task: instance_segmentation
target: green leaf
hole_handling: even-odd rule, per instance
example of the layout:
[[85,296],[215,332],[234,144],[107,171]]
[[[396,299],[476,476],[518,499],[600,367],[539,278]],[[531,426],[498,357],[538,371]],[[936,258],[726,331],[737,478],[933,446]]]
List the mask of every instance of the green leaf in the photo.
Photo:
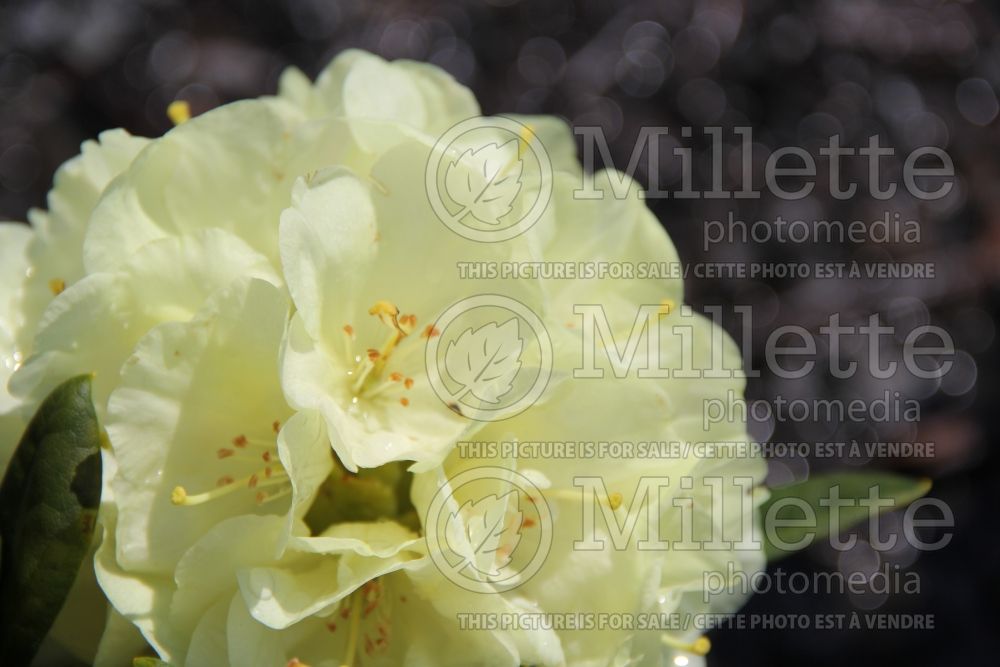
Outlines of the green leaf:
[[91,398],[91,379],[89,375],[72,379],[59,386],[46,398],[29,424],[14,454],[0,487],[0,555],[0,665],[26,665],[30,663],[64,603],[90,546],[95,527],[101,492],[100,430]]
[[[765,526],[765,552],[769,561],[778,560],[794,552],[773,543],[771,538],[776,537],[786,544],[799,542],[809,534],[815,535],[810,544],[829,535],[831,531],[831,507],[820,506],[820,498],[830,498],[832,488],[838,487],[839,499],[854,501],[852,505],[839,507],[836,530],[838,534],[867,519],[871,510],[876,509],[879,513],[899,510],[926,494],[931,488],[931,480],[881,472],[852,472],[817,475],[804,482],[773,490],[761,510],[766,525],[770,509],[780,501],[784,501],[772,514],[771,519],[803,519],[803,512],[785,499],[799,499],[815,511],[815,521],[806,526]],[[858,503],[858,499],[868,499],[872,486],[878,487],[878,498],[895,501],[892,506],[872,508]]]

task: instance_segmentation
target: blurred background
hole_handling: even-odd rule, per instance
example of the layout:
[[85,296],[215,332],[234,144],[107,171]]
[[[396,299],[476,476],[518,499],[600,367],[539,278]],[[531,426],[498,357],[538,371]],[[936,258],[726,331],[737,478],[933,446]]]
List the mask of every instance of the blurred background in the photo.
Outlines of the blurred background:
[[[935,615],[934,631],[715,631],[709,665],[994,664],[1000,651],[1000,533],[997,529],[998,430],[993,411],[998,392],[996,335],[1000,273],[1000,101],[1000,15],[996,3],[931,0],[755,0],[657,0],[630,2],[546,0],[477,2],[277,0],[179,2],[168,0],[6,0],[0,7],[0,219],[24,220],[29,207],[42,207],[56,167],[77,153],[81,142],[112,126],[153,137],[171,127],[164,110],[173,99],[186,99],[196,113],[236,99],[274,92],[281,69],[294,64],[313,77],[338,51],[357,46],[391,58],[413,58],[442,66],[474,91],[487,115],[506,112],[558,114],[577,126],[601,126],[608,140],[614,165],[624,170],[643,126],[668,126],[675,141],[681,126],[694,126],[696,189],[708,190],[710,146],[700,127],[722,126],[726,156],[735,155],[735,127],[753,127],[755,167],[776,147],[798,145],[813,151],[837,133],[845,146],[861,147],[875,134],[897,154],[882,163],[889,178],[898,178],[904,156],[919,145],[943,147],[954,161],[957,177],[950,196],[924,203],[902,194],[883,202],[864,194],[839,202],[822,186],[800,201],[659,199],[650,202],[687,263],[724,262],[751,263],[853,261],[933,264],[936,279],[690,279],[687,300],[698,306],[723,304],[727,328],[738,333],[734,304],[754,308],[752,355],[759,369],[767,335],[782,324],[799,324],[815,332],[838,312],[844,324],[863,323],[871,313],[905,331],[926,323],[946,328],[958,347],[953,370],[940,379],[854,377],[837,381],[818,371],[801,380],[782,380],[765,371],[748,386],[750,399],[768,402],[813,397],[873,400],[886,393],[920,403],[920,422],[761,419],[752,424],[754,436],[764,441],[922,441],[936,443],[933,458],[895,459],[784,457],[770,461],[770,483],[778,485],[806,479],[813,472],[869,465],[934,478],[933,496],[948,502],[958,522],[951,545],[941,551],[920,553],[907,546],[876,554],[864,539],[845,555],[819,545],[780,564],[788,571],[868,571],[889,564],[920,576],[920,593],[853,596],[847,594],[757,595],[745,610],[752,613],[848,613],[854,610]],[[715,243],[705,248],[705,220],[814,220],[873,221],[888,212],[919,223],[920,243]],[[672,162],[650,176],[641,159],[638,180],[676,190],[680,173]],[[739,158],[726,161],[726,180],[739,187]],[[859,161],[844,174],[863,183],[867,166]],[[898,358],[901,338],[884,341],[886,358]]]

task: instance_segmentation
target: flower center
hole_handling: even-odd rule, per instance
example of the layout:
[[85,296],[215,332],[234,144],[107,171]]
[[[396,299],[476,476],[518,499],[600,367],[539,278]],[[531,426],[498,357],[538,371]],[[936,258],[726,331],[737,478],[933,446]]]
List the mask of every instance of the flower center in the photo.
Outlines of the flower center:
[[[266,439],[251,438],[241,434],[234,437],[228,446],[217,449],[214,456],[217,460],[235,463],[242,463],[241,467],[245,469],[248,462],[260,466],[249,473],[238,477],[230,474],[224,474],[218,480],[214,489],[192,494],[183,486],[177,486],[172,490],[171,499],[174,505],[185,506],[198,505],[235,492],[244,491],[252,493],[255,502],[259,505],[287,496],[291,493],[291,484],[287,473],[278,456],[276,442]],[[281,426],[279,421],[273,421],[272,428],[274,435],[278,434]]]
[[382,520],[393,520],[415,532],[420,533],[420,522],[409,495],[414,474],[407,470],[407,462],[394,462],[373,468],[362,468],[356,473],[348,472],[334,456],[334,469],[321,485],[304,519],[314,535],[320,534],[333,525],[342,523],[371,522]]
[[[402,344],[416,330],[417,316],[412,314],[401,314],[399,308],[389,301],[379,300],[367,311],[389,329],[388,337],[381,346],[368,348],[362,353],[354,353],[355,329],[350,323],[342,327],[346,337],[347,356],[357,364],[347,373],[350,383],[350,392],[356,405],[361,399],[372,399],[389,392],[403,393],[413,387],[415,380],[399,370],[389,371],[390,360],[394,360],[397,368],[404,366],[403,362],[415,350],[419,350],[419,346]],[[438,333],[431,325],[421,333],[421,338],[428,338]],[[405,407],[410,406],[410,399],[404,395],[398,397],[398,402]]]

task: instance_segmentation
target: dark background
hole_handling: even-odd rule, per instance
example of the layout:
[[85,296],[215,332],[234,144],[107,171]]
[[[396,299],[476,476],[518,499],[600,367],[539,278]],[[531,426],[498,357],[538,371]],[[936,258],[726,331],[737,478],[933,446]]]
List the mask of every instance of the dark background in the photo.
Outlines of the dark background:
[[[960,351],[953,371],[938,382],[896,378],[880,383],[862,376],[835,382],[820,371],[801,381],[783,381],[766,373],[750,383],[750,397],[878,397],[887,389],[921,402],[920,423],[754,423],[753,432],[763,440],[914,440],[935,442],[934,459],[881,461],[784,459],[771,462],[771,484],[802,480],[815,470],[876,466],[935,478],[934,495],[950,504],[958,521],[953,542],[940,552],[921,553],[905,548],[878,556],[864,543],[845,556],[819,546],[784,562],[782,568],[805,572],[871,570],[874,564],[889,563],[920,576],[920,595],[757,595],[745,610],[754,613],[845,613],[853,611],[935,614],[935,631],[716,631],[710,665],[994,665],[1000,652],[1000,539],[997,532],[996,332],[1000,270],[1000,143],[997,130],[1000,42],[996,7],[988,2],[837,0],[800,2],[717,0],[461,2],[210,1],[194,3],[126,0],[91,2],[40,0],[0,5],[0,219],[23,220],[29,207],[42,206],[55,169],[102,129],[119,126],[152,137],[170,128],[164,111],[171,100],[183,98],[198,112],[235,99],[274,92],[280,70],[294,63],[312,77],[344,47],[361,47],[389,58],[411,58],[437,63],[473,89],[486,113],[556,113],[576,125],[600,125],[611,143],[615,166],[624,168],[642,126],[695,127],[695,148],[706,149],[699,127],[721,125],[730,144],[736,125],[754,128],[755,156],[784,145],[814,146],[839,133],[845,146],[861,147],[875,133],[902,155],[920,145],[947,149],[958,173],[953,194],[941,201],[923,204],[902,195],[884,203],[863,194],[841,203],[820,188],[800,202],[659,199],[650,203],[688,262],[932,261],[938,274],[935,280],[691,280],[687,299],[695,304],[750,304],[755,308],[754,356],[758,367],[766,335],[780,324],[794,323],[815,330],[837,311],[846,323],[863,321],[871,312],[902,328],[929,323],[947,328]],[[921,243],[724,243],[702,250],[704,220],[724,218],[731,210],[739,220],[803,219],[872,220],[889,211],[920,222]],[[676,186],[676,173],[668,166],[655,176],[667,190]],[[890,175],[899,171],[899,156],[886,162]],[[697,173],[705,175],[702,149]],[[846,174],[863,182],[863,171]]]

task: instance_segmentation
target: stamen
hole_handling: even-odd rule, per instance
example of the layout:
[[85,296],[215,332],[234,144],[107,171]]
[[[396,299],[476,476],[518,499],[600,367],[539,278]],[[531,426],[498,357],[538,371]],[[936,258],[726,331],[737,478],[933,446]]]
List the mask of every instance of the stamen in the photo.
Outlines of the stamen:
[[362,595],[357,591],[351,594],[350,621],[350,625],[347,646],[342,667],[353,667],[359,639],[362,602]]
[[400,317],[398,307],[388,301],[379,300],[368,310],[369,314],[378,317],[381,322],[393,330],[389,337],[381,349],[371,348],[367,350],[367,359],[363,359],[353,373],[357,376],[353,386],[353,391],[356,396],[362,392],[366,382],[370,376],[377,378],[385,367],[390,357],[400,343],[409,333],[416,322],[416,317],[412,315],[404,315]]
[[700,656],[705,656],[711,651],[711,641],[703,635],[692,642],[688,643],[683,642],[663,633],[660,640],[668,647],[694,654]]
[[[366,389],[365,394],[368,398],[373,398],[394,387],[397,387],[401,382],[407,391],[412,388],[414,384],[413,378],[404,377],[402,373],[396,372],[392,372],[384,382],[373,388]],[[408,405],[408,401],[404,405]]]
[[179,125],[191,119],[191,112],[189,102],[182,100],[175,100],[168,105],[166,113],[169,118],[175,125]]
[[614,511],[618,509],[621,505],[623,501],[623,497],[621,493],[617,492],[613,492],[608,495],[608,503],[610,508]]
[[54,296],[57,296],[63,292],[66,288],[66,282],[62,279],[57,278],[49,281],[48,285],[50,290]]
[[405,332],[407,334],[411,333],[416,327],[417,320],[415,315],[411,314],[401,316],[398,320],[399,325]]
[[533,127],[529,124],[525,124],[519,133],[518,153],[517,154],[519,159],[523,156],[524,152],[530,145],[536,136]]
[[377,581],[373,580],[365,584],[363,588],[363,595],[366,599],[366,603],[361,616],[368,617],[373,610],[377,607],[381,598],[379,585]]
[[[546,489],[542,492],[548,497],[571,502],[586,502],[585,491],[581,489],[579,492],[570,490],[558,489]],[[623,503],[623,495],[619,492],[611,492],[604,498],[600,498],[599,501],[605,504],[613,511],[617,510]],[[528,498],[534,502],[533,498]]]
[[275,451],[265,451],[259,454],[248,450],[237,450],[230,448],[221,448],[216,451],[216,459],[221,460],[230,459],[257,463],[262,460],[266,463],[274,459]]
[[274,501],[291,495],[293,490],[289,487],[285,487],[272,493],[258,492],[256,496],[257,504],[259,505]]
[[[367,177],[376,188],[383,196],[388,196],[389,192],[388,188],[380,181],[371,174]],[[377,237],[375,241],[379,240]]]
[[398,322],[399,310],[394,304],[384,300],[379,300],[368,311],[369,315],[377,316],[383,323],[396,329],[401,330]]
[[[201,493],[191,494],[182,486],[174,487],[169,500],[175,505],[197,505],[244,488],[257,490],[254,496],[258,504],[275,500],[291,493],[291,485],[288,478],[288,473],[278,459],[273,438],[248,437],[242,433],[232,439],[232,447],[221,447],[215,451],[216,459],[223,460],[244,461],[258,467],[263,460],[264,466],[239,480],[230,475],[223,475],[216,480],[215,488]],[[275,419],[270,425],[276,436],[281,430],[281,422]],[[262,490],[274,486],[283,487],[273,492]]]
[[233,482],[229,484],[200,494],[189,495],[185,488],[181,486],[175,487],[171,495],[171,501],[174,505],[183,506],[192,506],[202,504],[216,498],[226,495],[241,487]]
[[[219,479],[220,484],[216,488],[197,494],[191,494],[182,486],[175,487],[171,494],[171,501],[174,505],[183,506],[192,506],[202,504],[211,500],[221,497],[245,487],[251,489],[288,484],[288,474],[284,469],[272,470],[270,478],[261,481],[258,473],[254,473],[245,478],[236,481],[227,476]],[[267,500],[272,500],[281,496],[277,494],[267,496]]]

